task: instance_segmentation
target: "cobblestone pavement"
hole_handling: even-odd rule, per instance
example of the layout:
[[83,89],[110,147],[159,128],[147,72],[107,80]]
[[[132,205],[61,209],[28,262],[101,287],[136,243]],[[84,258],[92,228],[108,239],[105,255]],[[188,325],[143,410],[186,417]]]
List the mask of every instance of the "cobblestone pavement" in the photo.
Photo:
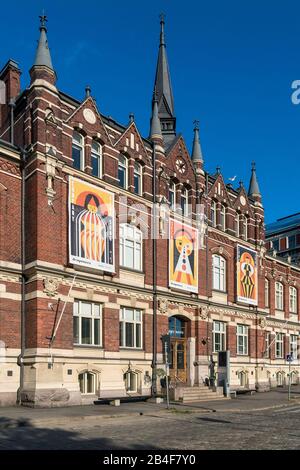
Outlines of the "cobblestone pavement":
[[221,411],[196,413],[189,409],[173,410],[163,413],[156,413],[138,416],[118,416],[96,420],[67,420],[63,426],[33,426],[27,421],[14,421],[7,418],[0,418],[0,449],[86,449],[91,450],[136,449],[177,449],[184,450],[207,449],[300,449],[300,404],[294,404],[289,407],[262,411],[225,412]]

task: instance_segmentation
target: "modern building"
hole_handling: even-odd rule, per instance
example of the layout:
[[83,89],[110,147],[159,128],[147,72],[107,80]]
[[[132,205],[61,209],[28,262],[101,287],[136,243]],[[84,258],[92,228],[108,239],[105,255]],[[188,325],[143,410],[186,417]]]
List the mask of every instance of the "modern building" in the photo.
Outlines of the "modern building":
[[101,96],[96,103],[88,87],[83,99],[79,101],[60,90],[49,50],[45,17],[41,17],[40,36],[27,87],[21,91],[19,65],[10,59],[0,73],[0,79],[6,84],[6,102],[0,106],[0,403],[43,407],[89,403],[97,398],[155,394],[160,392],[160,379],[164,364],[162,335],[170,334],[171,352],[170,378],[177,397],[184,395],[190,387],[199,388],[218,371],[218,351],[230,351],[230,388],[266,390],[286,382],[289,368],[285,356],[292,351],[291,381],[299,383],[299,360],[297,356],[299,338],[300,268],[266,254],[263,202],[253,164],[248,193],[242,183],[236,188],[226,184],[218,167],[214,175],[206,173],[199,135],[199,125],[195,122],[192,149],[177,129],[164,29],[165,23],[162,17],[149,137],[142,137],[132,115],[124,126],[101,113]]
[[269,253],[273,255],[283,257],[287,262],[300,264],[300,213],[296,213],[279,219],[275,222],[271,223],[266,226],[266,247]]

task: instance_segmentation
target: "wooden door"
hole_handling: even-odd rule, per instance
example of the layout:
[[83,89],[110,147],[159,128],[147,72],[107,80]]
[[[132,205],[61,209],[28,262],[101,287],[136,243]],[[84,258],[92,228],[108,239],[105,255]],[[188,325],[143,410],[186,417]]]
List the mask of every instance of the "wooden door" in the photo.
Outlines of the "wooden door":
[[169,367],[170,371],[170,376],[172,381],[176,381],[178,383],[186,383],[187,379],[187,367],[186,340],[182,339],[172,338],[171,341],[171,363]]

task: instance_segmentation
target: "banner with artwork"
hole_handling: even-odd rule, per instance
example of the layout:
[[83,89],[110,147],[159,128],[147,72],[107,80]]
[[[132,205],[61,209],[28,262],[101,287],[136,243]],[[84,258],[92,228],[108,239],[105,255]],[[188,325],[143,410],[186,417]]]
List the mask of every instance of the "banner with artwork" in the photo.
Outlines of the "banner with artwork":
[[169,222],[169,286],[191,292],[198,293],[198,230],[190,226],[176,220],[170,219]]
[[249,248],[244,247],[240,245],[237,245],[237,301],[242,302],[253,305],[257,305],[258,294],[257,289],[258,289],[257,274],[257,253]]
[[70,177],[69,182],[69,246],[70,262],[74,264],[111,272],[114,272],[114,195],[111,193],[98,187],[75,178]]

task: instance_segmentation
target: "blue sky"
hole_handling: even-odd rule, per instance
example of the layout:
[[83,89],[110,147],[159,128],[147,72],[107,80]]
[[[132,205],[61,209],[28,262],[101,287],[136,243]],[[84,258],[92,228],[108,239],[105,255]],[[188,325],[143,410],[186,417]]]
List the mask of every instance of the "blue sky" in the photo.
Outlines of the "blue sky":
[[268,222],[285,215],[299,211],[300,108],[291,103],[291,83],[300,78],[300,2],[296,0],[218,0],[212,1],[182,0],[121,1],[35,0],[27,1],[15,0],[1,5],[0,28],[0,68],[10,58],[17,60],[22,70],[22,87],[28,86],[28,71],[33,62],[38,34],[38,16],[44,8],[48,18],[48,37],[53,63],[58,75],[58,88],[79,99],[83,98],[85,85],[89,83],[100,110],[123,124],[127,124],[129,112],[134,112],[137,125],[144,136],[148,135],[152,92],[158,48],[159,28],[159,14],[162,10],[166,15],[166,41],[174,94],[178,131],[183,133],[187,143],[191,149],[193,120],[199,118],[201,142],[207,171],[213,172],[219,164],[226,182],[234,175],[248,187],[252,159],[256,161],[258,177]]

